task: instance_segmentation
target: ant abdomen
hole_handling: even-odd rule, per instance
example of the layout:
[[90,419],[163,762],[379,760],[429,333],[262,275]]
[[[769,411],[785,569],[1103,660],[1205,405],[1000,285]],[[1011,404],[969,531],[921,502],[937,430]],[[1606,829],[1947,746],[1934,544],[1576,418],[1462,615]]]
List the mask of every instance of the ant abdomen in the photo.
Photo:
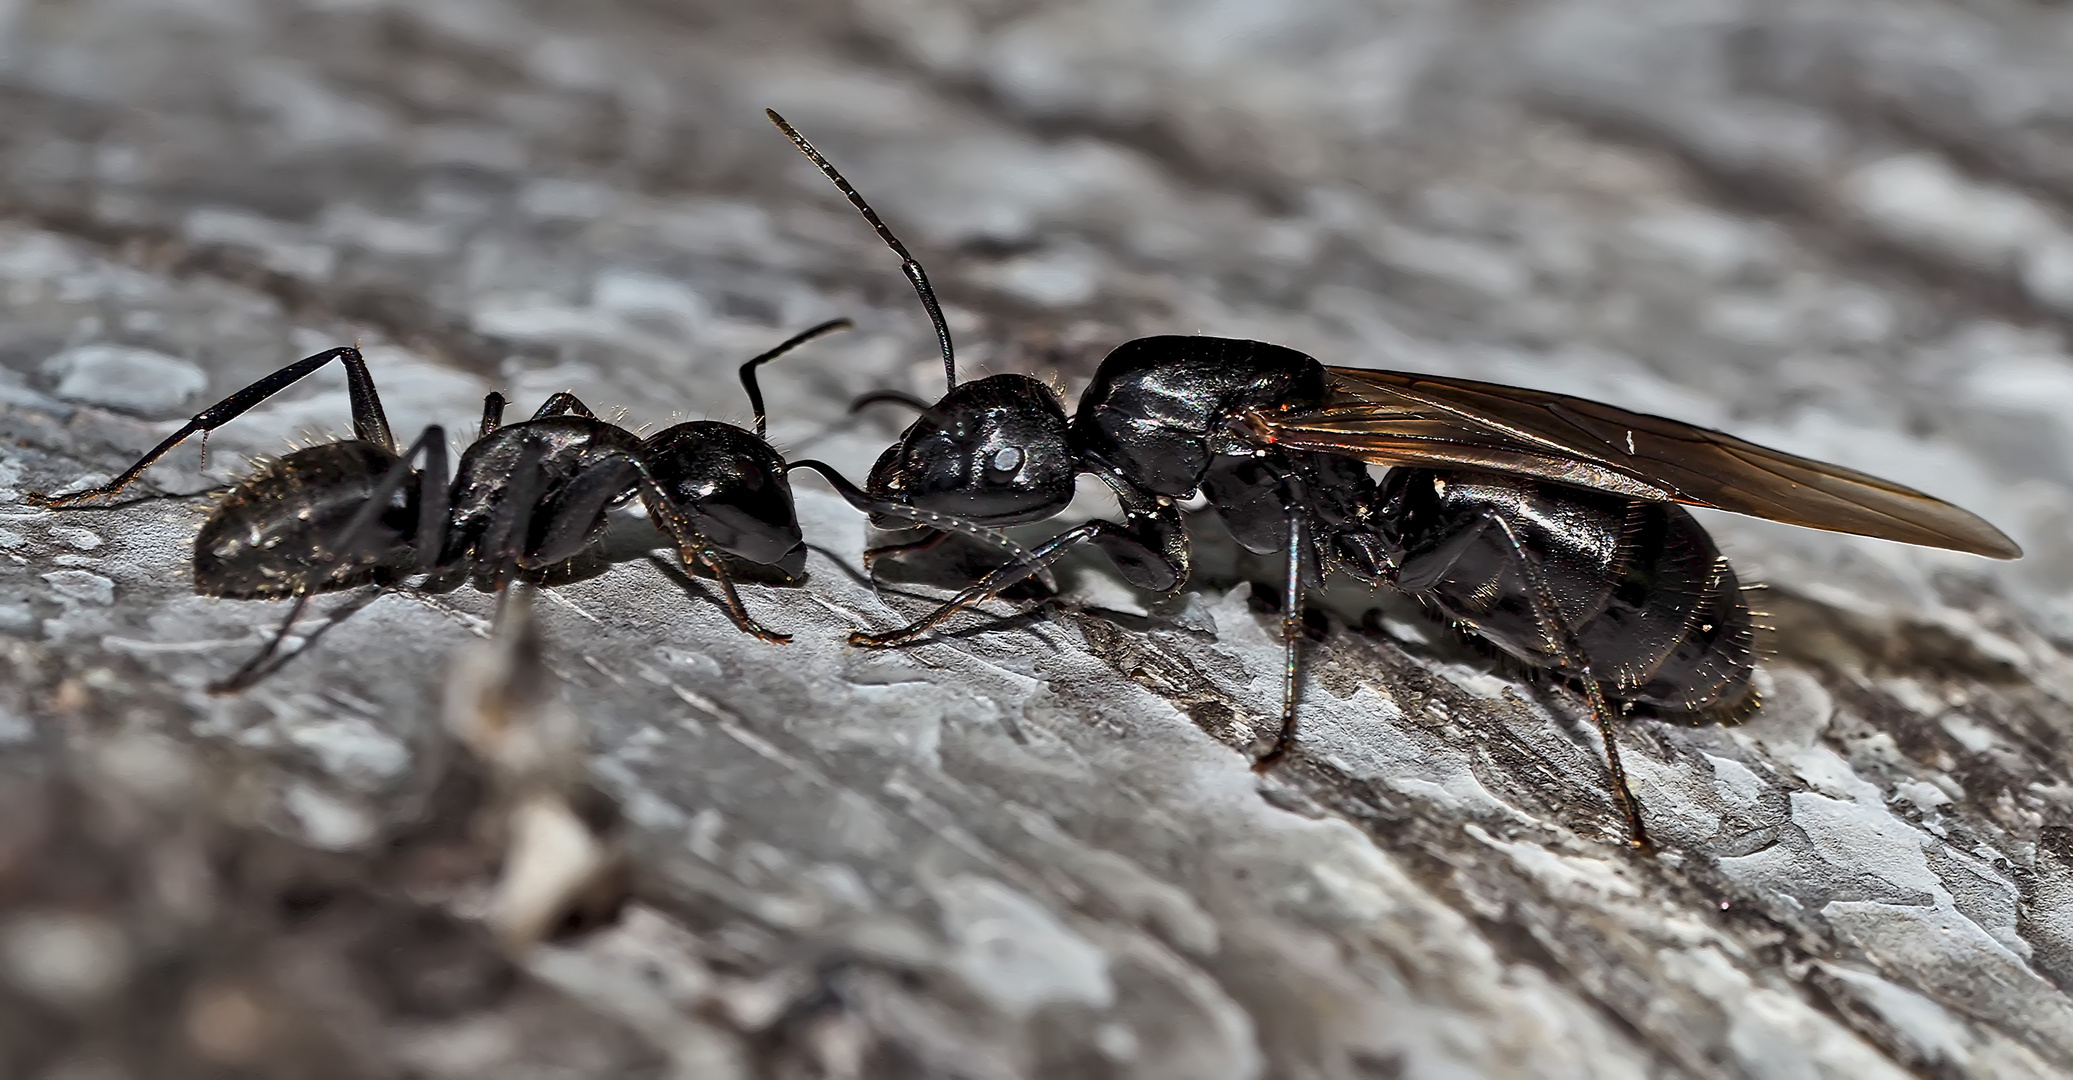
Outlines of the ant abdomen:
[[[1660,712],[1732,715],[1744,711],[1753,693],[1753,622],[1734,572],[1699,523],[1683,507],[1500,474],[1398,468],[1385,479],[1380,497],[1396,511],[1387,520],[1403,555],[1395,587],[1422,600],[1497,648],[1529,665],[1576,678],[1580,661],[1611,698]],[[1544,621],[1534,592],[1544,587],[1578,655],[1571,655]],[[1539,556],[1530,564],[1521,558],[1522,549]]]
[[279,458],[237,483],[212,511],[195,540],[194,585],[197,594],[242,599],[278,599],[306,592],[349,587],[409,573],[418,514],[414,490],[405,487],[392,497],[354,552],[339,562],[327,548],[361,510],[397,457],[382,447],[365,441],[347,440],[305,448]]

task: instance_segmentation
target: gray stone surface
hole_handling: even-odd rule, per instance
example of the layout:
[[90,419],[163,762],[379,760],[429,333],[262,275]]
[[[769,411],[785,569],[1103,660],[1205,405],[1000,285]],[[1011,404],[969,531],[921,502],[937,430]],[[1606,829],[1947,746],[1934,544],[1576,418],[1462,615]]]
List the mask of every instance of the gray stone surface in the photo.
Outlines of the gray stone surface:
[[[1411,2],[666,4],[647,0],[16,0],[0,14],[0,848],[0,1065],[34,1075],[905,1077],[2050,1076],[2073,1072],[2073,352],[2073,11],[2015,0]],[[490,388],[529,408],[557,389],[651,425],[675,415],[746,419],[732,366],[795,329],[838,314],[859,323],[768,370],[775,442],[862,473],[899,421],[843,414],[858,391],[936,387],[928,328],[885,250],[760,116],[769,105],[815,137],[915,247],[943,291],[967,371],[1038,371],[1075,390],[1108,347],[1141,333],[1194,331],[1275,340],[1337,363],[1438,371],[1558,389],[1719,427],[1946,495],[2005,527],[2029,552],[2012,565],[1714,515],[1705,518],[1775,624],[1760,714],[1733,730],[1636,722],[1621,743],[1663,854],[1622,850],[1596,738],[1573,695],[1518,683],[1393,601],[1344,592],[1308,666],[1300,753],[1264,780],[1246,756],[1276,709],[1275,620],[1250,605],[1247,567],[1206,527],[1209,569],[1177,599],[1134,595],[1092,561],[1068,565],[1061,603],[891,655],[846,649],[845,632],[906,618],[922,601],[860,582],[861,520],[813,480],[801,481],[813,580],[746,596],[794,645],[749,641],[704,596],[646,560],[638,521],[614,565],[541,594],[549,663],[591,736],[590,774],[621,806],[636,900],[616,924],[574,942],[506,955],[469,920],[482,849],[441,815],[456,773],[437,715],[451,651],[487,630],[490,599],[472,592],[321,600],[311,650],[244,696],[206,695],[278,622],[281,606],[193,597],[184,570],[203,499],[50,514],[12,499],[106,478],[203,403],[316,349],[361,340],[397,428],[467,430]],[[347,422],[342,378],[325,373],[154,472],[160,490],[194,492]]]

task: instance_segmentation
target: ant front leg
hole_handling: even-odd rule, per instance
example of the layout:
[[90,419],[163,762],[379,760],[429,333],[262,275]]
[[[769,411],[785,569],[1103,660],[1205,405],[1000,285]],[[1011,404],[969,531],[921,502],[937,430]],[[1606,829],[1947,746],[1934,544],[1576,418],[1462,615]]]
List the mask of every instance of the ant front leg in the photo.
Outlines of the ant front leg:
[[689,522],[685,514],[639,462],[635,462],[643,497],[648,506],[651,520],[659,524],[677,546],[680,558],[687,571],[698,565],[704,565],[717,583],[723,608],[741,632],[773,644],[788,644],[792,636],[765,628],[750,615],[721,556]]
[[[881,648],[902,646],[925,634],[959,612],[986,601],[1020,581],[1044,570],[1078,544],[1093,543],[1108,553],[1134,585],[1152,581],[1155,588],[1176,589],[1186,576],[1185,539],[1175,511],[1171,523],[1160,517],[1132,517],[1128,525],[1098,519],[1070,529],[1033,548],[1017,561],[999,568],[922,618],[895,630],[875,634],[859,631],[851,634],[850,643],[858,647]],[[1178,535],[1182,557],[1176,561],[1170,554]]]
[[602,460],[588,466],[565,482],[554,498],[538,511],[545,517],[545,533],[537,547],[521,561],[528,570],[554,565],[573,557],[586,548],[608,509],[632,490],[638,471],[631,459],[614,457]]
[[521,438],[519,452],[504,480],[501,497],[475,546],[475,565],[472,575],[478,588],[500,590],[516,574],[526,554],[532,523],[548,483],[541,464],[545,453],[534,439]]
[[33,505],[57,507],[118,493],[166,454],[195,433],[209,433],[334,360],[340,360],[346,371],[355,438],[397,453],[397,447],[374,384],[358,348],[341,347],[307,357],[273,373],[203,410],[107,484],[61,497],[29,492],[23,500]]
[[881,559],[894,558],[930,551],[945,542],[951,534],[947,532],[931,529],[923,529],[918,537],[909,541],[892,543],[866,548],[861,555],[867,572],[873,572],[874,565]]
[[[1031,553],[1001,531],[956,516],[872,498],[831,466],[817,460],[801,459],[785,465],[786,473],[803,469],[820,475],[853,507],[875,517],[881,516],[911,522],[915,527],[933,530],[935,534],[916,542],[915,548],[931,546],[952,533],[1001,549],[1020,562],[1031,562]],[[1058,587],[1046,568],[1038,567],[1035,572],[1047,590],[1056,592]],[[865,553],[867,572],[874,554],[885,549],[867,549]],[[1179,528],[1176,516],[1174,527]]]

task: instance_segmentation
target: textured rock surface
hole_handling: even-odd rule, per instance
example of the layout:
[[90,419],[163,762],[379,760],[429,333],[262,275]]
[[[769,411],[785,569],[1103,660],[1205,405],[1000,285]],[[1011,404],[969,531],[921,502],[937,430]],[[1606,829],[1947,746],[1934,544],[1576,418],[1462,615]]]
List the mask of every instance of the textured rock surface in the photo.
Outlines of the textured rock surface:
[[[830,1077],[2051,1076],[2073,1071],[2073,353],[2073,12],[2018,0],[1398,2],[724,4],[613,0],[14,0],[0,20],[0,886],[0,1069],[31,1076],[294,1075]],[[927,326],[884,249],[759,114],[783,110],[847,170],[930,265],[972,370],[1047,372],[1075,389],[1108,347],[1141,333],[1197,331],[1275,340],[1335,362],[1440,371],[1559,389],[1719,427],[1947,495],[2005,527],[2030,553],[2011,565],[1716,516],[1706,519],[1776,623],[1761,714],[1733,730],[1635,723],[1621,744],[1664,855],[1621,850],[1596,739],[1573,696],[1512,681],[1397,604],[1347,594],[1310,660],[1300,754],[1266,780],[1245,767],[1277,695],[1274,625],[1229,557],[1174,601],[1134,595],[1087,561],[1043,618],[985,624],[891,656],[846,649],[849,628],[892,625],[921,602],[859,581],[860,520],[812,480],[800,485],[814,561],[803,589],[750,588],[748,604],[797,643],[762,646],[648,558],[638,521],[616,565],[542,594],[550,661],[592,734],[592,774],[623,809],[637,902],[602,933],[507,959],[436,887],[477,856],[441,822],[452,778],[437,712],[450,651],[486,630],[490,599],[472,592],[322,600],[349,617],[259,689],[227,700],[203,692],[270,633],[281,606],[192,597],[184,572],[199,499],[50,514],[12,498],[112,473],[203,403],[319,347],[362,340],[397,428],[467,430],[489,388],[528,408],[560,388],[649,424],[677,414],[745,419],[732,365],[813,320],[850,314],[860,325],[769,370],[775,441],[863,472],[898,420],[842,411],[858,391],[935,387]],[[152,474],[163,491],[197,491],[298,440],[346,427],[343,380],[330,372],[255,411]]]

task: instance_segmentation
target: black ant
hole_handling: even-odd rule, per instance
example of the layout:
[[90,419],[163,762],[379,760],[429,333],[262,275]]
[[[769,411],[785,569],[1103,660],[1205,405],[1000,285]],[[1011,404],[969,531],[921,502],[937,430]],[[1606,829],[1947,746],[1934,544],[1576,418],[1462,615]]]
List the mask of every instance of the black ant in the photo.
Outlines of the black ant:
[[[424,589],[453,585],[465,576],[484,590],[500,590],[515,577],[560,565],[601,540],[607,511],[638,493],[656,526],[672,540],[686,569],[704,567],[717,584],[722,607],[740,630],[772,644],[791,640],[751,617],[735,586],[734,571],[759,567],[790,583],[802,578],[807,554],[782,456],[765,440],[766,416],[756,368],[817,337],[852,324],[839,318],[812,327],[742,365],[739,374],[755,414],[755,431],[707,419],[677,424],[646,438],[596,417],[574,394],[554,393],[529,420],[503,424],[504,396],[488,394],[477,439],[465,449],[449,485],[445,430],[431,425],[406,449],[399,450],[360,350],[338,347],[288,365],[204,410],[106,485],[62,496],[30,494],[26,502],[58,508],[117,493],[185,439],[217,428],[335,360],[346,369],[354,436],[290,452],[235,483],[210,514],[196,539],[193,566],[196,593],[237,599],[295,599],[286,621],[256,656],[210,690],[229,693],[254,684],[315,593],[427,574]],[[881,514],[901,511],[863,499],[859,506]]]
[[[1551,671],[1578,684],[1603,736],[1613,792],[1636,848],[1649,843],[1617,751],[1612,703],[1724,719],[1754,709],[1752,619],[1733,571],[1681,502],[1809,526],[2007,559],[2021,550],[1985,520],[1930,496],[1850,470],[1769,450],[1722,433],[1568,396],[1441,377],[1326,366],[1294,349],[1253,341],[1194,336],[1157,336],[1123,343],[1103,360],[1070,419],[1049,387],[1023,374],[1003,374],[959,384],[948,327],[922,267],[842,175],[776,112],[766,115],[824,172],[899,257],[939,336],[948,389],[873,466],[867,496],[995,527],[1046,520],[1068,507],[1078,473],[1098,476],[1120,501],[1123,521],[1093,520],[1036,545],[1027,558],[992,572],[924,617],[892,631],[851,635],[859,647],[903,646],[1085,542],[1104,550],[1131,585],[1170,593],[1187,582],[1191,553],[1177,501],[1202,494],[1244,548],[1287,555],[1282,608],[1285,667],[1281,730],[1255,768],[1266,770],[1294,747],[1303,593],[1335,569],[1406,594],[1458,627],[1535,669]],[[1368,465],[1394,466],[1378,486]]]

